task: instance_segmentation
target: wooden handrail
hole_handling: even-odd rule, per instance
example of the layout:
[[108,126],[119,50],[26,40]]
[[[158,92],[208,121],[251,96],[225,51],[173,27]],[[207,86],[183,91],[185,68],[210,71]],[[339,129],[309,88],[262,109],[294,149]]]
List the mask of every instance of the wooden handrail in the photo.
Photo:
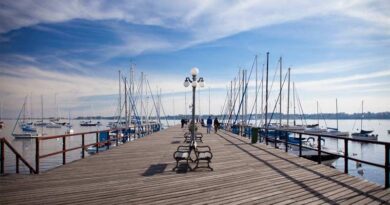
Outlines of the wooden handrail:
[[[278,131],[281,133],[285,132],[290,133],[294,133],[299,135],[299,144],[292,143],[287,140],[278,140],[274,135],[275,147],[278,142],[284,143],[287,145],[299,146],[299,157],[302,157],[302,148],[307,149],[314,150],[318,152],[318,156],[321,156],[321,153],[324,153],[344,158],[344,173],[348,173],[348,160],[352,160],[358,162],[382,168],[385,170],[385,188],[389,188],[390,186],[390,144],[389,142],[358,139],[337,136],[325,133],[313,133],[300,131],[288,130],[288,128],[284,129],[258,127],[258,130],[265,130],[267,133],[267,130]],[[348,151],[349,146],[348,145],[348,141],[367,143],[381,145],[385,146],[385,160],[384,164],[380,164],[355,158],[349,156]],[[344,142],[344,153],[343,155],[322,150],[321,147],[321,138],[325,137],[337,139],[342,139]],[[316,148],[304,146],[302,144],[302,135],[314,136],[318,137],[318,147]],[[247,127],[251,128],[253,126],[247,126],[237,125],[242,133],[242,127]],[[267,145],[268,145],[268,141],[270,137],[266,135],[267,136],[263,136]],[[321,163],[320,157],[318,157],[318,163]],[[289,150],[285,149],[286,153]],[[225,124],[224,128],[227,130]]]
[[[96,153],[100,152],[98,148],[100,145],[106,145],[108,150],[110,147],[110,141],[115,140],[118,147],[118,140],[126,137],[120,137],[117,133],[112,139],[109,134],[107,140],[99,142],[98,134],[104,132],[108,133],[115,131],[122,131],[128,129],[136,129],[138,126],[133,126],[128,128],[122,128],[108,129],[96,131],[83,132],[70,134],[52,136],[40,137],[36,137],[36,151],[35,156],[36,166],[35,170],[39,175],[39,169],[40,159],[60,154],[62,154],[62,164],[66,164],[66,152],[73,151],[78,149],[82,149],[81,158],[84,158],[84,152],[86,147],[94,145],[96,146]],[[62,138],[62,150],[42,155],[40,153],[40,141],[55,139],[60,139],[58,138]],[[66,138],[70,137],[73,136],[77,136],[81,137],[81,146],[74,147],[70,148],[66,148]],[[89,134],[96,134],[96,136],[90,136],[90,137],[96,137],[96,141],[97,142],[85,145],[85,137]],[[149,127],[152,125],[158,125],[158,123],[148,124],[142,125],[142,127]],[[134,135],[137,135],[136,130],[134,130]]]
[[0,159],[1,157],[0,174],[5,174],[4,166],[5,158],[5,146],[3,145],[7,145],[8,148],[12,151],[16,158],[16,173],[19,173],[19,160],[22,161],[29,169],[31,174],[32,173],[36,173],[36,171],[23,157],[7,140],[7,139],[3,137],[4,138],[0,138],[1,148]]

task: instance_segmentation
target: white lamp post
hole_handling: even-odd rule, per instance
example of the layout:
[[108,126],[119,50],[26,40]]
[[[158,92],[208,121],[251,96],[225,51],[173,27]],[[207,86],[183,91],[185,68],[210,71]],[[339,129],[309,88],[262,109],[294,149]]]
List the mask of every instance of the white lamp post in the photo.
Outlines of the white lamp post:
[[204,87],[204,82],[203,77],[200,77],[197,81],[197,78],[196,78],[199,72],[199,69],[195,67],[191,69],[192,80],[191,81],[190,77],[186,77],[185,81],[184,82],[184,86],[187,87],[191,84],[193,92],[192,109],[192,122],[193,124],[191,132],[191,142],[192,144],[195,140],[195,93],[197,85],[199,84],[200,87]]

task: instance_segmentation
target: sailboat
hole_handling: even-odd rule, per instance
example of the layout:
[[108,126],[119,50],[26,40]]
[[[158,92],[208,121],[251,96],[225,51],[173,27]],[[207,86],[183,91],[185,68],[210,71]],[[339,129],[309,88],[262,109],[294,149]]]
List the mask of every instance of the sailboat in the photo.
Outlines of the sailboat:
[[42,126],[42,127],[47,125],[47,123],[43,121],[44,116],[43,115],[43,97],[41,94],[41,120],[39,120],[35,122],[34,121],[34,126]]
[[[26,138],[33,137],[37,136],[37,132],[36,128],[32,126],[32,123],[29,123],[25,122],[25,111],[27,98],[26,96],[24,103],[16,121],[13,129],[12,134],[15,138]],[[15,131],[18,124],[19,126],[22,131],[22,133],[15,133]],[[24,117],[22,121],[20,121],[20,119],[22,112],[23,113]]]
[[342,132],[338,130],[338,107],[337,98],[336,100],[336,128],[328,127],[327,128],[327,132],[325,133],[330,134],[336,136],[349,136],[349,132]]
[[376,134],[372,134],[373,130],[363,130],[363,119],[364,115],[363,110],[363,100],[362,102],[362,110],[361,121],[361,125],[360,132],[354,133],[351,134],[351,137],[355,139],[373,140],[378,140],[378,135]]

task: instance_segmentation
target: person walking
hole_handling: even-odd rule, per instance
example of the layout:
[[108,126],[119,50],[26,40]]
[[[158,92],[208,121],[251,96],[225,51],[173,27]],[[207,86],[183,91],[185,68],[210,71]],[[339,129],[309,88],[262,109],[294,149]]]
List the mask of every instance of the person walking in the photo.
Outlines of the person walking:
[[218,120],[217,117],[214,119],[214,125],[215,133],[217,133],[217,129],[218,130],[220,125]]
[[207,120],[207,134],[210,134],[211,130],[212,122],[211,116],[209,116]]

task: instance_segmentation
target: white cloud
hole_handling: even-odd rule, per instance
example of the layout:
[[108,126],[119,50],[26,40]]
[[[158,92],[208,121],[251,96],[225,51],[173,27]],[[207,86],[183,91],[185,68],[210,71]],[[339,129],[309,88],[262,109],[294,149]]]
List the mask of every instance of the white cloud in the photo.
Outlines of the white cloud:
[[[309,17],[316,16],[337,14],[354,18],[376,25],[370,29],[383,31],[389,28],[390,17],[386,9],[379,9],[384,7],[389,7],[386,2],[376,1],[316,1],[300,0],[292,2],[287,0],[279,1],[259,1],[251,0],[232,2],[228,2],[220,0],[198,2],[200,1],[115,1],[115,5],[112,1],[95,0],[91,1],[58,1],[42,0],[38,1],[30,0],[16,1],[6,0],[1,3],[0,16],[0,33],[5,33],[9,31],[42,23],[52,23],[63,22],[75,19],[100,20],[112,19],[122,20],[130,23],[148,25],[155,25],[190,33],[191,39],[173,47],[183,48],[200,43],[208,42],[245,31],[256,28],[298,20]],[[164,43],[162,46],[159,40],[157,44],[150,44],[141,50],[153,50],[152,46],[156,45],[156,49],[168,47]]]
[[323,62],[312,64],[293,67],[291,73],[294,75],[299,74],[297,75],[304,74],[311,74],[332,73],[340,73],[367,67],[367,66],[383,62],[383,58],[372,58],[368,57],[366,58],[355,59],[347,60],[343,60],[331,61]]
[[390,69],[386,70],[384,70],[370,73],[360,74],[356,74],[346,77],[340,77],[324,79],[312,81],[297,82],[296,84],[299,89],[315,89],[319,88],[326,89],[330,86],[335,86],[339,85],[353,81],[360,81],[359,83],[363,82],[363,80],[367,80],[376,78],[385,77],[389,77],[390,75]]

